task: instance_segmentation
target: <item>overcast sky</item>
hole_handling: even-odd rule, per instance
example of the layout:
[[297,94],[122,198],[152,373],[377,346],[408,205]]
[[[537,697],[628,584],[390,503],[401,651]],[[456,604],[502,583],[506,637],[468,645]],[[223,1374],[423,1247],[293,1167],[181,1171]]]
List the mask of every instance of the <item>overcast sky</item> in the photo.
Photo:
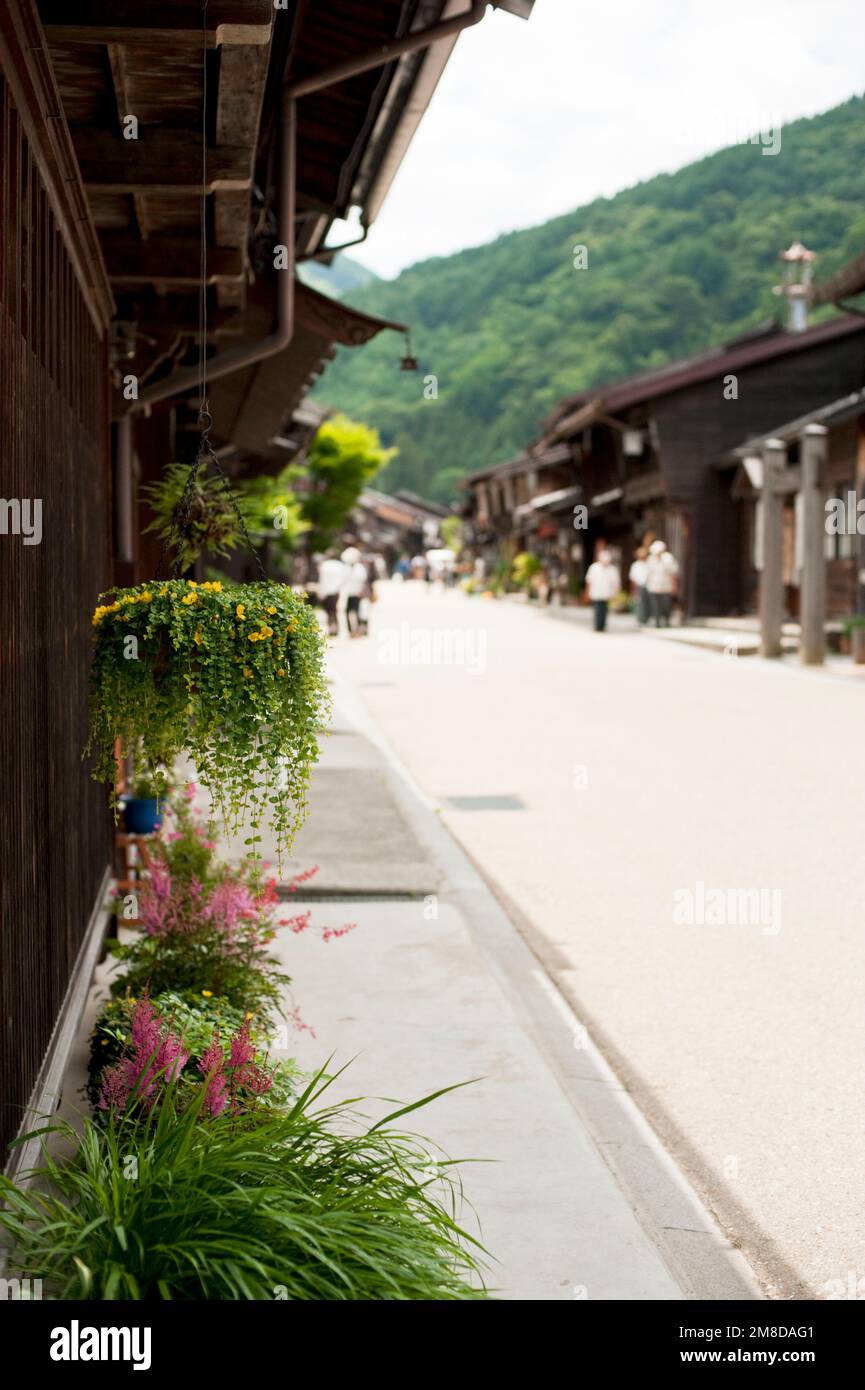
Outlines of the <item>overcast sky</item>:
[[504,231],[534,225],[662,171],[670,171],[761,128],[829,108],[863,89],[864,0],[651,0],[537,0],[529,23],[502,12],[489,12],[480,25],[460,37],[434,97],[366,243],[349,253],[386,278],[418,260],[485,242]]

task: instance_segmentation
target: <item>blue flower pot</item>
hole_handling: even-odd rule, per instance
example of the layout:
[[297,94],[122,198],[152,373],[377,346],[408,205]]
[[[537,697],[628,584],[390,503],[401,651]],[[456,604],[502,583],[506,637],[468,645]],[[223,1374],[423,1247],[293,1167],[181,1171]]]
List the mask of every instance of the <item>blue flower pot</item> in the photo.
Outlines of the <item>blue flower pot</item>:
[[130,798],[125,802],[124,811],[124,821],[127,832],[131,834],[147,834],[151,833],[161,826],[163,818],[157,799],[146,799]]

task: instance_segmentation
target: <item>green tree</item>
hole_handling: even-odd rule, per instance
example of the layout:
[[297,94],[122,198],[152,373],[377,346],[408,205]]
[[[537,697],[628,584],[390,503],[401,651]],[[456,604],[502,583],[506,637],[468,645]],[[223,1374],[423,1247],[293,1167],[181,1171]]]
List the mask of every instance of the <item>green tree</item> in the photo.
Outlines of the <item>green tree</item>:
[[397,453],[395,448],[382,448],[377,430],[338,414],[320,426],[308,454],[305,466],[306,492],[302,499],[302,516],[310,528],[310,542],[314,550],[326,547],[343,526],[364,488]]

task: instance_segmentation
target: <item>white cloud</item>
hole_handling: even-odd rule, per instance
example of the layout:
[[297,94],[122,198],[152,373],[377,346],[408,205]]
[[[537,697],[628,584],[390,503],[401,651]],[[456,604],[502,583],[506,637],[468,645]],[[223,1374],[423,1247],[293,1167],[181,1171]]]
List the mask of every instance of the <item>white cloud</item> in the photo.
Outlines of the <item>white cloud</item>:
[[763,127],[825,110],[861,90],[862,0],[728,0],[722,7],[695,0],[609,0],[597,5],[575,0],[538,0],[529,23],[495,11],[460,38],[432,102],[366,243],[350,254],[387,277],[418,260],[482,243],[505,231],[536,224],[660,172],[672,170]]

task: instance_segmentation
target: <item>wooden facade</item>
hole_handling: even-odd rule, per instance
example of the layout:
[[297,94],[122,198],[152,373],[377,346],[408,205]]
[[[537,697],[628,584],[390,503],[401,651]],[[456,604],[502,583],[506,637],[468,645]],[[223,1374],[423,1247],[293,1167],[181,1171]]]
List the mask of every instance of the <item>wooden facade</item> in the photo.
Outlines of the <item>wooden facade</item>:
[[[310,436],[294,424],[298,403],[339,342],[357,346],[390,324],[358,314],[284,278],[276,252],[288,250],[291,263],[324,255],[332,226],[358,207],[365,226],[372,222],[457,39],[454,24],[433,43],[427,36],[449,9],[446,0],[328,0],[277,7],[269,0],[187,0],[155,5],[138,0],[5,0],[0,17],[0,571],[4,606],[0,660],[0,747],[5,787],[0,807],[0,1149],[14,1135],[55,1057],[65,1009],[96,947],[112,854],[113,831],[104,790],[91,781],[81,756],[87,733],[91,614],[101,590],[152,576],[160,542],[142,531],[149,518],[138,492],[171,462],[191,458],[200,436],[198,358],[203,349],[212,367],[213,438],[230,468],[279,466]],[[217,374],[213,360],[234,346],[258,347],[279,329],[279,351]],[[22,510],[39,501],[42,535],[22,527]],[[323,84],[286,102],[285,88],[323,75]],[[200,301],[202,229],[206,254],[205,295]],[[292,323],[280,323],[286,302]]]
[[[87,690],[91,643],[90,612],[99,592],[110,583],[110,494],[106,339],[110,294],[91,259],[96,244],[63,130],[46,118],[58,104],[32,6],[7,5],[0,22],[0,460],[3,519],[0,537],[0,591],[2,595],[0,759],[5,784],[0,804],[0,1149],[16,1134],[35,1088],[93,915],[106,888],[111,854],[111,824],[104,791],[93,784],[80,757],[87,737]],[[42,516],[38,543],[27,543],[20,513],[38,502]]]
[[[569,477],[587,511],[587,525],[580,537],[583,574],[600,541],[612,546],[623,573],[627,573],[635,549],[647,532],[664,539],[680,564],[680,599],[685,614],[705,616],[744,613],[753,609],[753,576],[747,572],[748,523],[733,487],[734,469],[724,463],[741,443],[811,409],[815,411],[861,387],[865,376],[865,318],[845,314],[798,333],[767,328],[734,343],[587,392],[563,402],[550,417],[537,444],[519,459],[471,478],[469,513],[482,530],[487,495],[502,497],[507,515],[497,514],[492,530],[496,546],[504,555],[520,514],[506,500],[506,480],[515,473],[531,477],[530,460],[564,444],[570,452]],[[534,479],[536,501],[547,486]],[[568,494],[562,508],[569,512],[575,495]]]

